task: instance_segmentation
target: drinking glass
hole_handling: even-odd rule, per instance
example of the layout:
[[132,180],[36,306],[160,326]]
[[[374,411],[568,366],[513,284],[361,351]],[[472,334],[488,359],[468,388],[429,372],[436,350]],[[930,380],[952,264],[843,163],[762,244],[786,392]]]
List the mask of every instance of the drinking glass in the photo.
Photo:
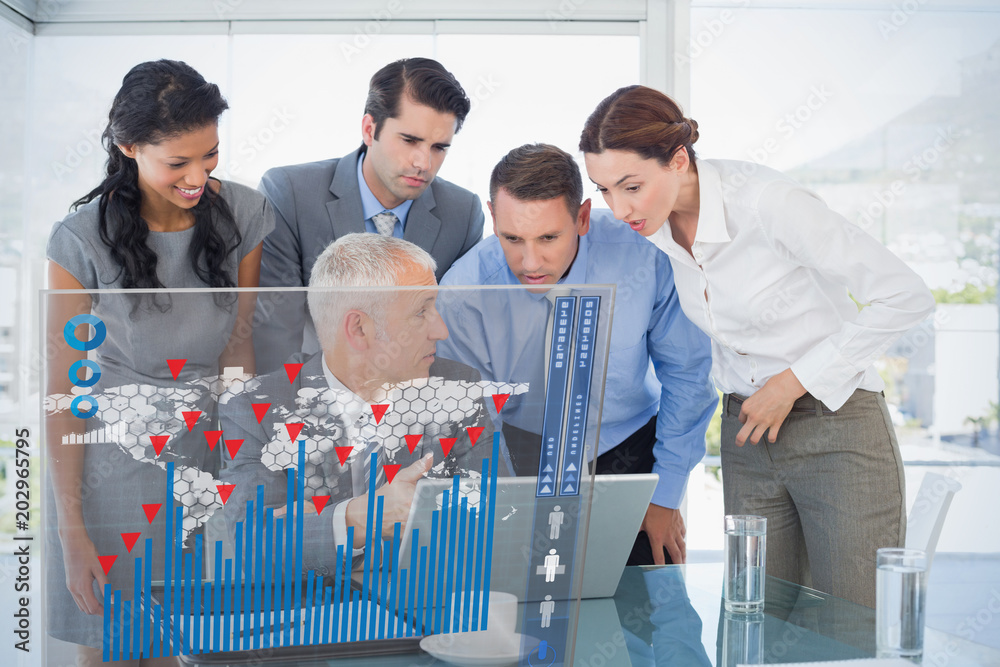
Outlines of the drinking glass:
[[730,612],[743,613],[754,613],[764,610],[764,596],[766,547],[766,518],[752,515],[726,515],[725,520],[725,578],[724,593],[725,609]]

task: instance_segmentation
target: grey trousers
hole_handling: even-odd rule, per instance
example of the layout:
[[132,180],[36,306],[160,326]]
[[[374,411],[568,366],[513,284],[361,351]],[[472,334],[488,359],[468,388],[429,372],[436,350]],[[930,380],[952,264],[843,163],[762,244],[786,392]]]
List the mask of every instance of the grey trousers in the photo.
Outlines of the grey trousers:
[[767,517],[767,574],[874,608],[875,602],[876,549],[903,546],[905,537],[904,470],[895,435],[882,394],[858,389],[838,411],[831,411],[809,394],[797,401],[772,445],[764,436],[758,445],[735,446],[735,438],[742,425],[738,418],[743,397],[725,395],[723,404],[721,449],[726,514],[749,514]]

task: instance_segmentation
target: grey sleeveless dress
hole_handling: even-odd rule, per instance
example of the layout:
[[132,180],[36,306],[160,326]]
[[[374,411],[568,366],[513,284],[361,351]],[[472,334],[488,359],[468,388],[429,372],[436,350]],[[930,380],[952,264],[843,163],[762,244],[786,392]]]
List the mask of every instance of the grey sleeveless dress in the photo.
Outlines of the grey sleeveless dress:
[[[141,504],[166,503],[166,460],[187,471],[186,479],[175,481],[175,494],[205,492],[207,483],[218,476],[221,445],[210,452],[203,431],[218,429],[213,391],[203,379],[220,375],[219,358],[233,331],[237,309],[234,295],[203,292],[176,292],[141,295],[132,290],[93,296],[91,312],[105,322],[107,337],[95,352],[101,376],[92,393],[102,396],[100,411],[86,422],[87,439],[82,482],[83,514],[88,533],[100,555],[118,555],[108,575],[113,588],[122,590],[122,600],[132,600],[135,558],[144,556],[145,539],[153,538],[152,580],[164,579],[164,538],[167,512],[163,507],[150,524]],[[121,273],[98,233],[98,203],[95,199],[54,226],[47,245],[47,258],[66,269],[87,289],[121,289]],[[81,613],[65,585],[64,556],[58,537],[51,479],[46,475],[46,572],[47,630],[50,635],[73,643],[100,647],[104,618]],[[273,212],[263,195],[252,189],[223,180],[219,193],[232,211],[242,239],[226,260],[225,269],[236,283],[239,262],[274,228]],[[147,243],[157,255],[157,276],[168,289],[207,287],[191,266],[189,255],[195,227],[177,232],[150,232]],[[152,449],[150,434],[170,434],[169,442],[158,457]],[[202,411],[195,428],[189,432],[181,416],[184,411]],[[121,533],[142,533],[131,552],[127,552]],[[187,359],[177,379],[173,378],[167,359]]]

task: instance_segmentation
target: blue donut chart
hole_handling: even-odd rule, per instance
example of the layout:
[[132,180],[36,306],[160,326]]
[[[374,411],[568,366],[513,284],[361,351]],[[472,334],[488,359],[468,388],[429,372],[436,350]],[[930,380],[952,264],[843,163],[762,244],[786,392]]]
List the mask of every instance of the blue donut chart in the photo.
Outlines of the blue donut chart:
[[[72,402],[70,408],[74,416],[83,419],[87,419],[94,416],[98,410],[98,404],[96,399],[89,395],[79,395]],[[87,411],[80,411],[80,404],[85,401],[87,401],[90,407]]]
[[[80,314],[69,319],[64,326],[63,333],[66,343],[72,348],[79,351],[90,351],[100,346],[106,338],[107,332],[105,323],[98,317],[92,314]],[[81,359],[74,362],[70,367],[67,373],[70,380],[75,387],[92,387],[101,379],[101,371],[99,365],[95,362],[88,359]],[[99,408],[97,399],[90,395],[78,395],[72,401],[70,407],[72,414],[76,417],[82,419],[88,419],[96,414]],[[87,341],[79,339],[76,334],[77,327],[84,324],[88,324],[94,326],[94,337]],[[89,379],[81,378],[81,369],[89,369],[92,373]],[[87,403],[87,410],[80,408],[83,403]]]
[[[68,372],[69,377],[75,386],[84,387],[90,387],[96,384],[100,380],[101,374],[100,368],[96,362],[84,359],[74,362],[71,366]],[[85,380],[80,378],[80,369],[89,368],[92,372],[90,379]]]
[[[87,351],[95,349],[103,343],[106,337],[107,331],[106,326],[100,318],[91,314],[80,314],[70,319],[66,324],[63,331],[64,338],[69,346],[76,350],[83,351]],[[82,324],[89,324],[93,326],[95,330],[94,337],[88,341],[84,341],[79,339],[76,334],[76,328]]]

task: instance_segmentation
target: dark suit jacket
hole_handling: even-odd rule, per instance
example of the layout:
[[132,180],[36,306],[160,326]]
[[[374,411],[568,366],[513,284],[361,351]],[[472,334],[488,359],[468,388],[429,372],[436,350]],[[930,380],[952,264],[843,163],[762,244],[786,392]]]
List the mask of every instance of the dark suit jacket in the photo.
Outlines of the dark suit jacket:
[[[263,377],[259,387],[234,397],[222,405],[220,411],[225,440],[244,439],[234,460],[225,452],[226,466],[219,475],[223,483],[235,485],[223,512],[232,538],[237,521],[245,521],[247,500],[256,502],[258,485],[264,485],[263,507],[281,507],[287,503],[287,472],[268,469],[261,459],[264,446],[274,438],[275,425],[282,429],[289,413],[309,410],[309,400],[299,396],[300,389],[311,388],[321,392],[328,388],[320,353],[306,358],[298,356],[292,360],[305,362],[295,381],[290,383],[284,369]],[[305,479],[305,503],[310,505],[312,495],[332,495],[329,503],[321,515],[309,514],[304,515],[303,554],[303,572],[313,569],[318,574],[334,573],[336,546],[333,534],[332,507],[342,501],[362,494],[365,489],[352,489],[349,471],[330,489],[328,473],[337,474],[342,470],[333,452],[313,470],[323,469],[323,473]],[[483,400],[477,400],[477,415],[460,423],[434,421],[441,428],[440,437],[459,437],[448,457],[444,458],[437,437],[423,436],[412,454],[403,446],[393,461],[406,467],[429,451],[435,451],[435,466],[445,459],[446,467],[480,471],[483,459],[491,456],[494,427]],[[448,380],[479,381],[481,376],[474,368],[439,357],[430,368],[430,375]],[[338,437],[338,423],[331,421],[319,426],[308,422],[299,437]],[[261,423],[257,421],[251,403],[271,403],[270,408]],[[484,430],[473,447],[465,430],[466,426],[483,426]],[[511,475],[505,449],[502,443],[498,475]],[[297,456],[290,466],[298,469]]]
[[[342,158],[275,168],[265,172],[259,187],[275,211],[275,229],[264,239],[260,287],[306,287],[317,258],[330,243],[347,234],[366,231],[357,177],[357,161],[362,153],[359,149]],[[435,178],[422,195],[414,201],[407,216],[404,238],[429,252],[437,262],[438,281],[455,261],[482,239],[484,219],[479,196],[440,178]],[[303,294],[274,296],[262,293],[255,336],[258,372],[267,373],[279,368],[290,354],[315,351],[314,333],[306,333],[307,344],[303,348],[303,330],[311,330]]]

